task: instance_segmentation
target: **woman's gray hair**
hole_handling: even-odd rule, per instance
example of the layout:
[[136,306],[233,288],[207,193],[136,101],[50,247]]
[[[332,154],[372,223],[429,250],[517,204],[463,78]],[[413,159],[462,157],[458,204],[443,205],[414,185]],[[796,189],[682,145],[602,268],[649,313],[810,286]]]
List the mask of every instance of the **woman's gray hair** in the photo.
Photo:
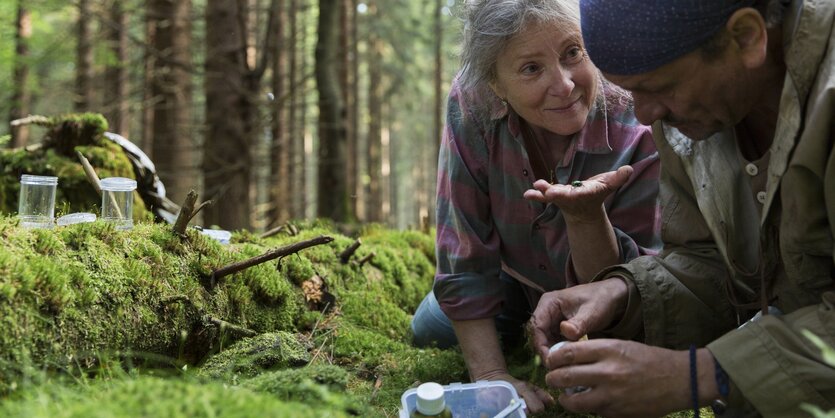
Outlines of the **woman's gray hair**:
[[495,70],[497,58],[513,36],[517,35],[532,24],[541,23],[552,24],[580,34],[580,17],[578,0],[465,0],[463,15],[464,25],[461,52],[461,69],[459,79],[462,88],[481,97],[489,97],[493,94],[488,84],[495,79]]

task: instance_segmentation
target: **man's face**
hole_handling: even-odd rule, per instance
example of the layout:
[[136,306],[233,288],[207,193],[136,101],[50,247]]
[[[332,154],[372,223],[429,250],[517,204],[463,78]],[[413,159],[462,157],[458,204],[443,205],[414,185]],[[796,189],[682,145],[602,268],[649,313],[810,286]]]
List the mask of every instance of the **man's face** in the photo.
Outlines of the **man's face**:
[[752,105],[751,82],[751,78],[746,76],[746,70],[733,53],[723,53],[721,56],[706,60],[701,51],[697,50],[651,72],[627,76],[604,74],[610,81],[632,92],[635,104],[635,114],[640,122],[648,125],[658,120],[662,120],[693,140],[702,140],[726,128],[734,126],[749,112]]

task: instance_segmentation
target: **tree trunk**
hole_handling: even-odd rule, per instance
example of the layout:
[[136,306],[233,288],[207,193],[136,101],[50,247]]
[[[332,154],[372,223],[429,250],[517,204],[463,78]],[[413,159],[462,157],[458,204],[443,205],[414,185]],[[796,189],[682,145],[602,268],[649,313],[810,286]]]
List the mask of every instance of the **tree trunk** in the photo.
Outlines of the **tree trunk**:
[[346,175],[346,143],[344,120],[344,105],[337,70],[340,65],[337,58],[339,27],[340,0],[320,0],[319,12],[318,39],[316,50],[316,77],[319,94],[319,151],[318,190],[328,192],[318,193],[318,217],[326,217],[338,222],[344,222],[349,220],[348,206],[349,202]]
[[270,149],[271,171],[271,186],[270,201],[272,205],[269,227],[273,227],[288,220],[290,216],[289,204],[290,200],[289,185],[290,185],[289,170],[290,163],[288,141],[289,137],[287,129],[288,121],[288,97],[287,66],[288,46],[284,35],[287,22],[287,14],[284,8],[284,0],[277,1],[277,10],[271,11],[277,14],[277,25],[273,32],[277,40],[274,50],[272,85],[273,94],[272,111],[272,145]]
[[206,116],[206,134],[203,169],[207,199],[212,199],[215,203],[204,211],[204,223],[208,225],[218,225],[226,229],[248,229],[252,204],[249,196],[251,176],[250,135],[253,124],[254,104],[248,94],[250,87],[245,59],[245,34],[241,29],[243,18],[240,13],[244,8],[241,0],[231,1],[208,1],[206,11],[206,39],[207,53],[205,66]]
[[[32,33],[31,16],[29,10],[24,7],[23,0],[19,0],[16,26],[15,45],[14,80],[10,119],[15,120],[26,116],[30,113],[31,97],[28,87],[29,69],[29,54],[28,43]],[[29,140],[29,126],[19,126],[9,128],[12,136],[10,146],[13,148],[25,146]]]
[[354,89],[356,73],[353,72],[356,55],[352,52],[357,39],[353,36],[354,32],[355,0],[341,0],[343,12],[340,19],[340,56],[341,66],[340,83],[343,96],[344,108],[343,115],[346,139],[346,184],[349,202],[349,210],[352,218],[356,218],[357,212],[356,198],[357,188],[357,147],[355,118],[356,108]]
[[143,150],[150,158],[154,159],[153,141],[154,111],[155,98],[153,94],[154,76],[154,69],[156,66],[156,56],[152,46],[156,44],[156,22],[146,4],[145,13],[145,45],[144,58],[142,115],[142,135],[141,146]]
[[92,24],[90,5],[90,0],[77,0],[79,13],[77,25],[77,46],[76,89],[74,101],[76,111],[82,112],[90,110],[92,106],[93,88],[93,49],[91,31],[91,22]]
[[304,53],[304,47],[299,40],[300,27],[299,22],[303,17],[303,13],[300,9],[300,0],[290,0],[289,21],[289,46],[288,50],[289,58],[289,102],[288,151],[290,163],[288,169],[290,196],[290,209],[291,217],[297,219],[304,219],[305,196],[305,186],[303,137],[304,127],[300,126],[299,119],[304,96],[302,82],[304,76],[300,70],[300,59]]
[[166,186],[168,198],[176,202],[181,202],[191,189],[199,189],[195,144],[192,139],[191,112],[191,0],[148,0],[149,15],[155,24],[155,43],[151,46],[157,54],[153,71],[152,94],[154,98],[153,141],[154,159],[159,176]]
[[[437,0],[435,12],[435,76],[434,80],[435,82],[433,131],[430,140],[433,145],[429,147],[430,153],[428,161],[429,162],[425,177],[427,180],[424,190],[428,197],[428,206],[426,212],[427,221],[430,226],[434,224],[435,211],[433,209],[435,206],[435,182],[437,170],[437,164],[440,147],[442,132],[444,128],[443,123],[444,96],[443,91],[443,26],[442,21],[443,17],[441,12],[445,2],[444,0]],[[418,220],[423,223],[423,218]]]
[[[382,101],[383,92],[382,85],[382,57],[381,50],[383,44],[372,28],[370,29],[368,45],[369,53],[368,61],[369,75],[368,109],[369,115],[367,155],[368,174],[369,180],[367,199],[368,204],[367,209],[367,222],[379,222],[383,221],[382,204]],[[368,18],[378,20],[376,3],[370,2],[368,6]]]
[[129,62],[127,41],[128,19],[123,9],[122,2],[118,0],[113,0],[110,6],[110,19],[105,25],[105,31],[109,44],[109,48],[116,62],[107,66],[105,78],[104,106],[106,110],[106,117],[109,123],[110,131],[126,137],[129,137],[129,81],[128,68]]

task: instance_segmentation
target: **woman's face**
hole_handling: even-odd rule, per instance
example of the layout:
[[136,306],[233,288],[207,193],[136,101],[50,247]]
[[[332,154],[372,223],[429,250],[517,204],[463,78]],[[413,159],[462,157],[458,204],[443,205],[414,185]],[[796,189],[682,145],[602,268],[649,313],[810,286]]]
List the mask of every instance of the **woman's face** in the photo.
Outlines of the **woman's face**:
[[552,24],[539,23],[533,24],[510,39],[506,46],[497,58],[495,79],[490,85],[494,92],[503,99],[528,123],[556,134],[566,136],[572,135],[582,129],[595,98],[597,82],[597,71],[588,58],[583,47],[579,30],[567,30]]

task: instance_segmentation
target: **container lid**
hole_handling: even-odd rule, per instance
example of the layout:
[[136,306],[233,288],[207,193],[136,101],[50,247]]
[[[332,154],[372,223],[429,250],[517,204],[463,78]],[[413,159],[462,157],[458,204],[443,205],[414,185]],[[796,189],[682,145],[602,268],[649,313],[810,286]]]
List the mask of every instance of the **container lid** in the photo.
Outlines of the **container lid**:
[[135,190],[137,186],[136,181],[132,179],[121,177],[111,177],[107,178],[101,179],[100,185],[102,190],[113,191],[122,191],[126,192]]
[[230,231],[213,229],[202,229],[201,233],[218,241],[224,244],[228,244],[232,235]]
[[96,221],[96,215],[92,213],[81,212],[83,213],[73,213],[69,214],[59,217],[56,222],[58,226],[62,226],[81,223],[92,222]]
[[58,177],[52,176],[45,176],[35,175],[23,174],[20,181],[22,184],[37,185],[57,185],[58,181]]
[[419,413],[426,415],[436,415],[441,413],[445,409],[444,390],[440,384],[432,382],[428,382],[420,385],[417,389],[416,408]]
[[[514,387],[509,382],[497,380],[499,381],[480,381],[465,384],[459,383],[452,383],[442,386],[445,407],[449,409],[454,417],[475,417],[484,416],[493,417],[512,405],[520,403],[520,406],[513,408],[506,418],[526,418],[524,400],[519,397]],[[411,412],[416,410],[418,399],[418,388],[410,388],[405,391],[401,397],[401,408],[399,412],[401,418],[409,418]]]

